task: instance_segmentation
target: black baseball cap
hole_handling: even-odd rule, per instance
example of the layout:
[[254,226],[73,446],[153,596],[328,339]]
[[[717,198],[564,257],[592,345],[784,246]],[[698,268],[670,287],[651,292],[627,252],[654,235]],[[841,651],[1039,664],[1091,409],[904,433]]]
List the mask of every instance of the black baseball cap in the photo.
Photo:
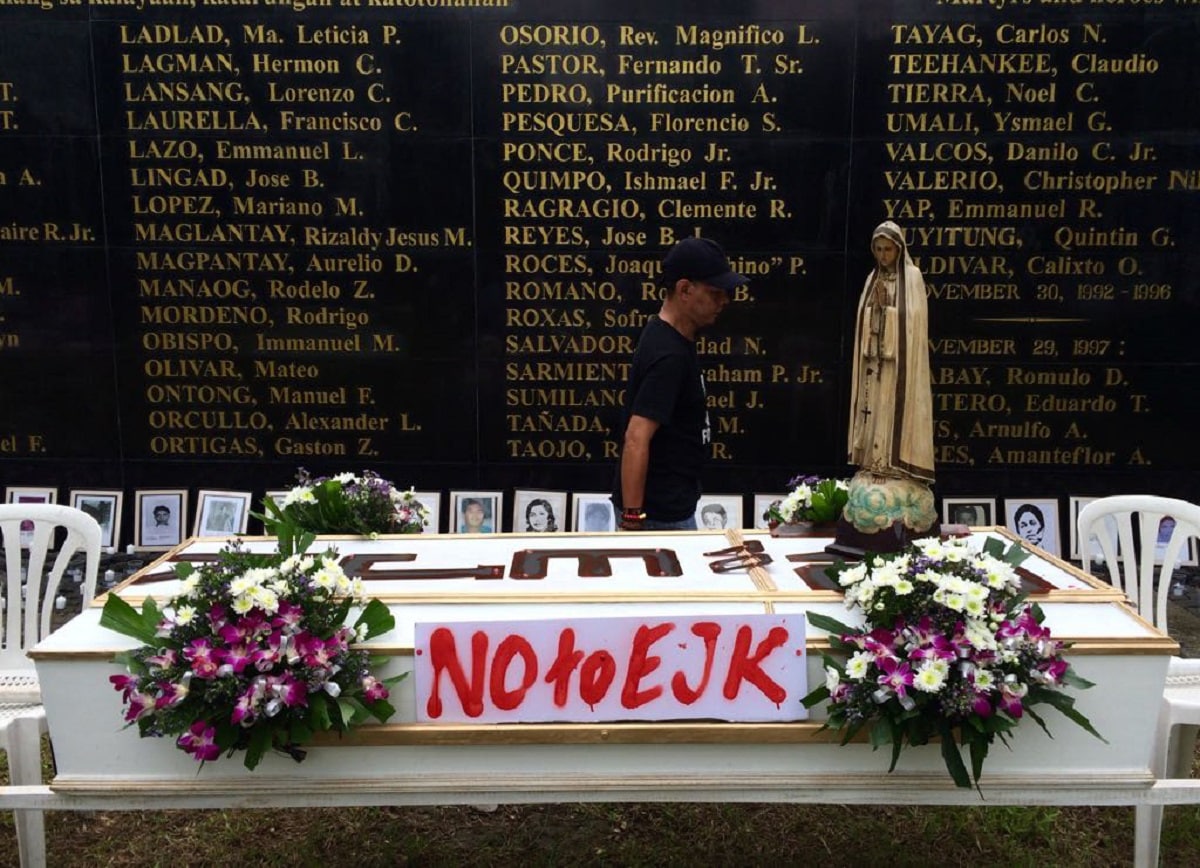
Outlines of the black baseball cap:
[[725,253],[719,244],[709,239],[698,237],[688,237],[677,242],[662,260],[662,280],[666,287],[673,288],[679,279],[686,279],[704,283],[729,292],[748,283],[748,278],[732,270]]

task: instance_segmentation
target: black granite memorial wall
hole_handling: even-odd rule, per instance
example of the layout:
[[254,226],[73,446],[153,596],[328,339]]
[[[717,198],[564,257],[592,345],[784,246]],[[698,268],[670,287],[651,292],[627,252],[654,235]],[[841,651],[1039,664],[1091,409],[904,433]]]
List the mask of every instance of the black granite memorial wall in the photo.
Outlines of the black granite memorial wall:
[[902,225],[929,287],[939,495],[1066,498],[1137,490],[1198,499],[1200,192],[1200,2],[937,0],[814,2],[435,2],[428,0],[0,1],[0,484],[82,488],[276,489],[289,485],[298,466],[329,472],[369,468],[417,489],[608,489],[626,365],[643,321],[657,309],[656,263],[672,241],[695,232],[718,239],[752,281],[701,344],[715,429],[709,491],[775,492],[796,472],[844,473],[853,310],[869,267],[870,232],[884,218]]

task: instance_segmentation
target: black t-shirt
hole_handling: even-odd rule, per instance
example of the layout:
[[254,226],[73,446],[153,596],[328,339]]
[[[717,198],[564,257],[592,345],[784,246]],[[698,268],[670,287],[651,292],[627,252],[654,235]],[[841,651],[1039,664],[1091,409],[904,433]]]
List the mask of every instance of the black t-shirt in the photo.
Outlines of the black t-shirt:
[[[701,492],[700,475],[711,440],[704,381],[694,344],[656,316],[652,316],[645,326],[633,357],[625,400],[625,414],[620,436],[631,415],[639,415],[658,422],[660,426],[651,441],[643,507],[649,518],[661,521],[678,521],[693,515]],[[619,466],[613,502],[621,506]]]

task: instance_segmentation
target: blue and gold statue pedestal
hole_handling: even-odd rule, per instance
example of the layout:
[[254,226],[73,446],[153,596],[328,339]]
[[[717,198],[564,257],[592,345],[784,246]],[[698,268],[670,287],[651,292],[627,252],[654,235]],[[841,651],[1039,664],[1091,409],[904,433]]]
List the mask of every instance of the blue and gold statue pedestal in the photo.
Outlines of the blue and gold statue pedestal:
[[838,522],[835,540],[825,551],[844,556],[862,558],[867,552],[888,553],[900,551],[914,539],[938,534],[940,529],[932,492],[928,484],[920,480],[885,477],[860,469],[850,481],[848,501]]

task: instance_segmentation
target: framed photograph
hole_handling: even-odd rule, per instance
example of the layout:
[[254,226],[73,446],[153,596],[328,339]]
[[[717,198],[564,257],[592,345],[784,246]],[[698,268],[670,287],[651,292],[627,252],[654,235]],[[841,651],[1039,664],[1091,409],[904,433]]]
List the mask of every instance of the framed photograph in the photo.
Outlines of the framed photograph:
[[768,521],[765,515],[772,503],[783,500],[787,495],[786,493],[754,493],[753,498],[753,517],[752,528],[766,530],[769,526]]
[[265,501],[269,500],[282,507],[283,500],[291,489],[278,489],[276,490],[268,490],[264,492],[264,510],[265,508]]
[[574,530],[584,532],[610,532],[616,530],[616,518],[610,492],[574,492],[572,500],[572,514],[574,518]]
[[[1175,526],[1175,519],[1169,516],[1165,516],[1160,521],[1156,539],[1155,564],[1162,564],[1167,546]],[[1185,540],[1179,555],[1177,566],[1197,566],[1196,540],[1190,538]]]
[[424,530],[425,533],[434,534],[442,533],[441,502],[441,493],[436,491],[413,491],[414,498],[426,508],[429,514],[428,523]]
[[743,527],[743,499],[741,494],[703,494],[697,504],[695,516],[697,527],[702,530],[722,530]]
[[[1083,561],[1081,542],[1078,537],[1079,533],[1078,523],[1079,515],[1085,505],[1099,498],[1091,496],[1070,496],[1069,501],[1069,559]],[[1102,554],[1098,543],[1092,542],[1093,559],[1102,559]],[[1115,533],[1115,526],[1112,531]]]
[[565,531],[569,528],[567,512],[567,493],[563,491],[556,491],[525,489],[517,489],[514,493],[513,522],[513,532],[545,533]]
[[57,502],[57,489],[42,487],[21,487],[7,487],[6,492],[6,502],[12,504],[24,503],[43,504],[53,504]]
[[[6,491],[6,502],[10,504],[51,504],[56,503],[57,489],[41,487],[9,487]],[[35,524],[31,521],[22,521],[19,531],[19,545],[23,548],[30,548]]]
[[1025,541],[1055,556],[1059,556],[1061,552],[1059,525],[1058,500],[1050,498],[1042,499],[1028,498],[1024,499],[1005,499],[1004,504],[1007,528]]
[[186,525],[187,513],[187,490],[140,490],[135,492],[135,548],[165,551],[183,542],[183,529]]
[[198,494],[195,526],[192,535],[199,536],[225,536],[235,534],[245,534],[247,526],[252,493],[247,491],[200,490]]
[[70,490],[70,506],[91,515],[101,526],[101,546],[105,549],[118,546],[120,541],[120,527],[122,514],[123,492],[119,490]]
[[943,499],[942,520],[943,524],[960,524],[972,527],[983,527],[995,525],[995,508],[996,502],[994,498],[978,497],[948,497]]
[[495,533],[500,531],[502,519],[502,493],[498,491],[451,491],[450,533],[466,534]]

